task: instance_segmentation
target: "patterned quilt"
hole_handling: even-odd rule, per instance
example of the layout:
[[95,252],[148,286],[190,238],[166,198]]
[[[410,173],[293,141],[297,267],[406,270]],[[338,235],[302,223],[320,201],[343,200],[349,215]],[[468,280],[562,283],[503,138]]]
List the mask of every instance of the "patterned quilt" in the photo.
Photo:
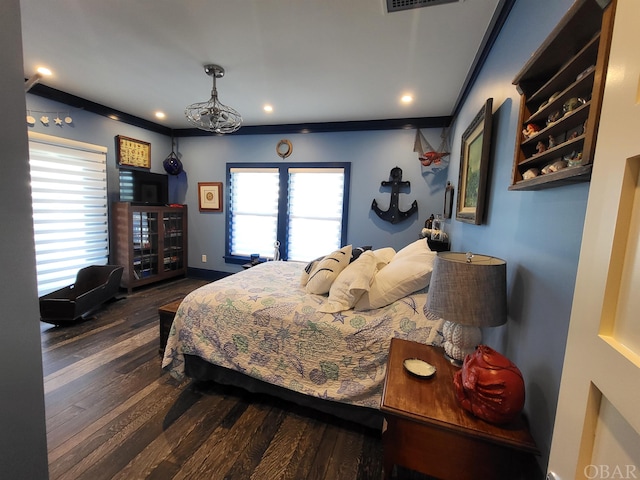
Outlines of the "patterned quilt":
[[307,294],[300,284],[304,263],[279,261],[264,263],[204,286],[189,294],[180,305],[171,328],[162,366],[179,380],[184,378],[184,354],[196,355],[207,361],[304,394],[349,404],[379,408],[384,380],[387,356],[391,338],[396,337],[436,345],[442,344],[442,320],[428,320],[423,313],[427,293],[415,293],[382,308],[366,311],[349,310],[337,313],[319,313],[317,308],[328,300],[326,296]]

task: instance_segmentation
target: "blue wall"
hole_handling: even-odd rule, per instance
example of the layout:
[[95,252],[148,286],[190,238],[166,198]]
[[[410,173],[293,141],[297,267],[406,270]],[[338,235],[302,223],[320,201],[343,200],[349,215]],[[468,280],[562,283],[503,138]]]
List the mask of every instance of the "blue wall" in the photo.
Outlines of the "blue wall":
[[493,99],[492,170],[490,174],[486,224],[478,226],[449,221],[448,229],[451,235],[453,249],[493,255],[506,260],[508,272],[509,320],[505,326],[484,330],[484,341],[513,360],[523,373],[526,384],[526,409],[537,444],[543,454],[540,460],[542,468],[546,469],[554,421],[569,321],[589,187],[588,183],[539,191],[509,191],[516,141],[520,136],[521,126],[517,124],[520,99],[512,80],[572,4],[572,0],[518,0],[514,7],[453,127],[453,157],[448,177],[456,185],[459,169],[460,137],[488,97]]
[[[35,125],[27,127],[29,131],[65,138],[107,147],[107,179],[110,201],[118,201],[118,170],[116,165],[115,140],[116,135],[123,135],[151,143],[151,171],[158,173],[165,173],[162,166],[162,161],[171,153],[171,138],[148,130],[130,125],[79,109],[73,108],[58,102],[54,102],[32,94],[26,94],[27,114],[33,116],[36,120]],[[53,119],[58,116],[62,119],[69,115],[73,120],[72,124],[55,125]],[[43,124],[39,119],[46,114],[50,120],[48,126]]]
[[[293,134],[285,136],[293,143],[293,153],[285,160],[293,162],[351,162],[351,180],[349,212],[348,242],[355,245],[392,246],[397,250],[418,238],[425,221],[431,214],[442,212],[447,171],[447,167],[423,167],[413,151],[416,130],[392,130],[387,131]],[[185,169],[179,176],[169,176],[170,202],[189,205],[189,267],[235,273],[242,267],[224,263],[225,233],[225,213],[198,212],[197,182],[225,181],[227,162],[281,162],[275,147],[283,137],[279,135],[230,135],[176,138],[176,149]],[[165,173],[161,163],[171,151],[171,139],[166,136],[55,102],[27,93],[27,110],[38,121],[28,130],[105,146],[109,149],[107,157],[109,200],[118,201],[118,172],[115,156],[115,135],[124,135],[151,143],[152,172]],[[418,204],[418,213],[395,225],[381,220],[371,211],[371,202],[375,198],[382,209],[387,209],[389,201],[389,188],[380,186],[381,181],[389,180],[390,170],[398,165],[403,171],[403,180],[410,181],[410,187],[403,189],[400,198],[400,210],[408,210],[414,199]],[[44,112],[52,119],[58,114],[63,119],[68,113],[74,120],[72,125],[57,126],[51,121],[47,127],[38,120]],[[425,129],[421,132],[436,149],[441,144],[440,129]],[[207,256],[207,263],[201,263],[202,254]]]
[[[422,167],[413,150],[415,130],[303,134],[286,135],[293,145],[293,153],[285,160],[293,162],[321,162],[325,161],[351,162],[351,182],[347,242],[354,245],[372,245],[377,248],[391,245],[397,250],[417,239],[426,219],[433,213],[442,212],[446,169],[433,173],[435,169]],[[187,191],[183,201],[189,205],[189,263],[190,267],[236,272],[240,267],[224,263],[225,231],[225,213],[198,212],[197,182],[225,181],[226,162],[279,162],[275,147],[283,136],[270,135],[234,136],[180,138],[180,152],[185,174],[181,175],[179,191]],[[389,202],[389,188],[380,186],[381,181],[389,180],[390,170],[398,165],[403,171],[403,180],[410,180],[410,188],[403,189],[400,199],[400,210],[408,210],[415,199],[418,204],[418,213],[395,225],[381,220],[371,209],[371,202],[375,197],[381,209],[387,209]],[[440,142],[440,130],[422,130],[425,136],[436,149]],[[207,255],[207,263],[200,262],[203,254]]]
[[[355,245],[392,246],[397,249],[417,239],[426,217],[442,210],[445,182],[450,179],[457,191],[460,137],[487,98],[493,98],[492,169],[490,173],[486,223],[478,226],[450,220],[446,225],[454,249],[494,255],[506,260],[508,266],[509,320],[506,325],[484,331],[484,341],[512,359],[524,373],[527,391],[526,410],[536,442],[542,453],[539,467],[546,469],[551,440],[589,186],[584,184],[533,192],[508,191],[516,140],[520,134],[518,119],[519,97],[511,81],[572,4],[572,0],[518,0],[515,5],[452,128],[452,152],[449,167],[435,171],[421,166],[413,150],[415,130],[303,134],[285,135],[293,144],[292,162],[352,161],[348,241]],[[197,182],[224,181],[226,162],[277,162],[276,145],[284,137],[275,135],[180,138],[178,151],[186,172],[170,179],[171,201],[189,204],[189,266],[193,268],[233,272],[240,267],[224,264],[225,213],[199,213],[197,206]],[[44,127],[37,122],[32,130],[108,146],[109,187],[111,198],[117,198],[117,172],[113,148],[115,135],[125,135],[152,142],[152,171],[162,172],[161,162],[171,150],[170,138],[85,112],[72,110],[75,127]],[[403,179],[411,181],[411,188],[401,198],[403,211],[416,199],[419,205],[419,214],[397,225],[382,222],[369,208],[374,197],[386,209],[389,193],[379,185],[396,165],[403,169]],[[27,107],[36,110],[66,110],[64,106],[27,94]],[[437,147],[440,143],[440,130],[423,130],[428,142]],[[200,262],[202,254],[207,255],[207,263]]]

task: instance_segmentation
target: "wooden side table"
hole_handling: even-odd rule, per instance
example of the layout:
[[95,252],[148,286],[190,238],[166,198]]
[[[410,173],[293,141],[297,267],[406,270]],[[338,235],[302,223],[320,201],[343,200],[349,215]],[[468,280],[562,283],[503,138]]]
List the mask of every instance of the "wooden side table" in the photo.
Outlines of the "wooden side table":
[[[386,421],[386,429],[383,434],[384,466],[384,479],[389,480],[394,463],[440,479],[470,480],[513,479],[526,478],[526,467],[539,452],[523,418],[519,418],[510,424],[499,426],[491,424],[477,418],[459,406],[455,397],[453,375],[459,369],[449,363],[444,357],[442,349],[400,339],[392,339],[390,348],[381,407]],[[428,379],[419,378],[404,370],[403,361],[408,358],[418,358],[435,366],[437,370],[434,376]]]
[[159,353],[163,354],[165,349],[169,334],[176,312],[182,301],[182,298],[162,306],[158,309],[159,321],[160,344]]

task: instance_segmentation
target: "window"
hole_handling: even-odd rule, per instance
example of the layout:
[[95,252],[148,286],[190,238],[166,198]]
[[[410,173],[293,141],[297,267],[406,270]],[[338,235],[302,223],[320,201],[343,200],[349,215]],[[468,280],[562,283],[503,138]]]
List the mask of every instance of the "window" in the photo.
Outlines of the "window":
[[108,231],[106,165],[107,148],[36,133],[29,132],[29,154],[38,292],[40,296],[74,283],[77,271],[87,265],[105,265],[108,261]]
[[350,163],[328,163],[320,164],[227,164],[227,172],[229,191],[229,207],[227,211],[227,261],[234,263],[243,263],[253,254],[258,253],[261,257],[272,259],[277,254],[274,246],[278,245],[278,253],[282,259],[305,261],[311,260],[341,247],[346,239],[346,233]]

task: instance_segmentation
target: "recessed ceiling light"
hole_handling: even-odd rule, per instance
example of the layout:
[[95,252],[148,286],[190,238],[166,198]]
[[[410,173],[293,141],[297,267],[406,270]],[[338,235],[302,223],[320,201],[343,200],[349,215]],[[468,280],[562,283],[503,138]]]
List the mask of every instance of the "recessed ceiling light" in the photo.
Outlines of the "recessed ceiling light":
[[401,97],[401,102],[405,104],[408,104],[412,102],[413,100],[413,99],[412,95],[406,94]]
[[265,104],[263,108],[264,111],[268,113],[272,113],[273,111],[273,106],[268,104]]
[[156,111],[155,114],[156,118],[160,119],[164,119],[166,117],[165,113],[161,111]]
[[36,71],[40,74],[45,76],[49,76],[53,74],[52,73],[51,70],[45,67],[38,67]]

